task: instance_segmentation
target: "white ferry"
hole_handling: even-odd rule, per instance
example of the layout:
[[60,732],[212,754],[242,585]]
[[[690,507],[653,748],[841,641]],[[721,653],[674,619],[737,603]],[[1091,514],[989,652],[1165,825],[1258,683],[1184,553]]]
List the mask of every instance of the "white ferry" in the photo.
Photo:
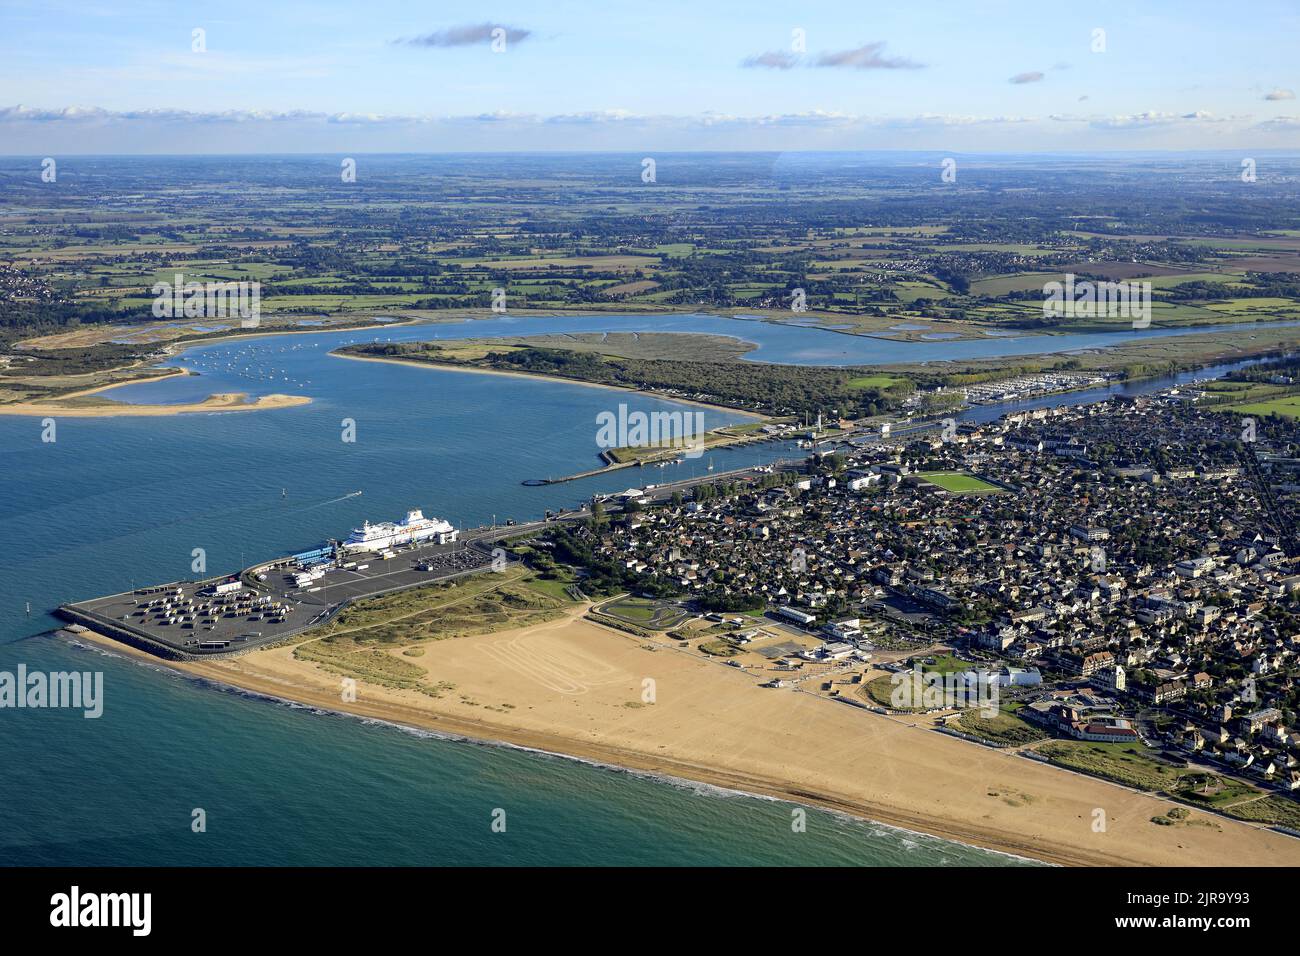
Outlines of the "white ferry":
[[404,520],[396,522],[364,523],[362,527],[354,529],[342,546],[342,551],[379,551],[410,543],[434,542],[444,544],[456,541],[460,532],[445,520],[426,518],[419,509],[408,511]]

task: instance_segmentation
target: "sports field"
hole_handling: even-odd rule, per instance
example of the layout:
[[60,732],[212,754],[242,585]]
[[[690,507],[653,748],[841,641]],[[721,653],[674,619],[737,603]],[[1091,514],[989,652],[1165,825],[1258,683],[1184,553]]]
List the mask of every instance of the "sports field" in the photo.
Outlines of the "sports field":
[[996,493],[1002,490],[998,487],[964,472],[923,472],[917,473],[918,477],[947,491],[957,494],[973,494]]

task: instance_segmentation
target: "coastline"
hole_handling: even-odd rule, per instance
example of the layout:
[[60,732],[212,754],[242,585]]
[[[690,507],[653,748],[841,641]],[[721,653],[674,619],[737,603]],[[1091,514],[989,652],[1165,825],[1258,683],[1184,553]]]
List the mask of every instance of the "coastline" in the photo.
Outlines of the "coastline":
[[67,400],[99,394],[128,385],[145,384],[193,374],[184,368],[174,368],[157,375],[96,386],[67,393],[56,398],[0,405],[0,415],[39,417],[54,415],[78,417],[162,416],[202,412],[262,410],[306,405],[311,402],[311,397],[279,394],[261,396],[253,402],[244,401],[248,393],[213,393],[201,402],[174,404],[139,404],[111,402],[101,405],[66,405]]
[[[208,396],[203,402],[173,405],[119,404],[65,406],[61,402],[131,384],[141,384],[188,372],[179,368],[164,375],[119,382],[73,392],[55,398],[0,405],[0,415],[36,417],[51,414],[78,417],[151,416],[226,411],[268,410],[311,403],[307,396],[267,395],[251,403],[233,400],[243,393],[221,393]],[[197,347],[253,338],[347,332],[371,332],[394,328],[495,319],[493,313],[459,309],[455,315],[427,315],[397,318],[394,322],[305,328],[273,327],[186,337],[159,343],[161,353],[170,358]],[[552,375],[401,359],[351,355],[331,349],[327,355],[359,361],[373,361],[465,372],[509,376],[623,391],[667,401],[739,415],[753,421],[766,421],[770,416],[744,408],[668,395],[632,386],[592,382]],[[762,311],[743,314],[707,311],[586,310],[542,310],[528,317],[577,316],[698,315],[764,324],[791,325],[779,317]],[[1280,340],[1264,349],[1229,345],[1236,358],[1263,358],[1293,349],[1295,344]],[[909,342],[920,341],[883,335],[875,331],[839,329],[816,323],[808,327],[862,338]],[[1175,372],[1190,371],[1229,360],[1229,354],[1219,353],[1189,362],[1177,361]],[[1024,334],[1049,340],[1056,335],[1101,330],[1055,330],[1028,330]],[[880,364],[903,373],[914,370],[908,361]],[[1247,330],[1263,322],[1258,319],[1227,324]],[[952,363],[955,359],[921,363],[931,369]],[[1104,346],[1109,351],[1124,349],[1124,345]],[[1156,372],[1132,380],[1169,374]],[[109,371],[121,371],[132,367],[125,364]],[[1113,371],[1104,365],[1099,371]]]
[[254,686],[252,681],[232,682],[223,675],[203,673],[174,661],[162,659],[86,629],[69,642],[92,644],[98,653],[117,654],[142,664],[172,671],[175,675],[227,692],[270,703],[312,710],[324,715],[354,719],[443,741],[512,750],[573,762],[609,772],[629,774],[659,783],[694,788],[702,787],[724,795],[789,803],[847,817],[858,823],[884,826],[907,835],[944,840],[1023,861],[1054,866],[1073,865],[1035,855],[966,841],[958,837],[867,817],[849,806],[823,800],[804,792],[789,790],[763,792],[756,783],[751,789],[738,789],[745,781],[723,784],[721,774],[715,780],[705,779],[705,774],[692,771],[690,776],[668,772],[648,762],[643,767],[630,760],[619,762],[600,756],[595,748],[587,755],[573,752],[579,748],[565,746],[564,750],[545,749],[538,740],[526,736],[513,741],[507,733],[484,737],[475,726],[457,730],[450,724],[419,723],[388,712],[373,713],[366,707],[344,708],[330,698],[311,700],[286,696],[276,685]]
[[[163,661],[90,631],[76,636],[125,656],[248,693],[459,739],[522,748],[605,766],[825,809],[852,817],[1020,857],[1064,865],[1294,865],[1300,861],[1300,841],[1248,824],[1194,811],[1194,827],[1158,827],[1148,821],[1176,803],[1000,752],[809,694],[765,690],[738,673],[579,619],[581,609],[564,618],[530,628],[425,643],[433,670],[444,678],[456,676],[460,702],[361,683],[355,702],[341,701],[337,676],[293,658],[291,647],[270,648],[227,660],[186,663]],[[644,707],[623,701],[635,686],[647,669],[660,679],[660,702]],[[520,709],[489,708],[503,717],[484,717],[482,700],[507,694],[520,701]],[[578,691],[556,689],[554,678],[565,670],[583,674]],[[1093,807],[1104,807],[1111,822],[1108,834],[1090,828]],[[746,719],[764,720],[760,735]]]
[[143,404],[117,403],[98,405],[73,405],[59,404],[67,399],[96,393],[130,384],[153,381],[158,379],[143,379],[130,382],[117,383],[63,396],[46,402],[25,402],[0,406],[0,415],[35,417],[55,416],[89,418],[112,417],[149,417],[170,416],[190,413],[256,411],[302,406],[311,403],[312,399],[307,396],[276,394],[263,395],[251,402],[246,401],[247,393],[213,393],[201,402],[177,404]]

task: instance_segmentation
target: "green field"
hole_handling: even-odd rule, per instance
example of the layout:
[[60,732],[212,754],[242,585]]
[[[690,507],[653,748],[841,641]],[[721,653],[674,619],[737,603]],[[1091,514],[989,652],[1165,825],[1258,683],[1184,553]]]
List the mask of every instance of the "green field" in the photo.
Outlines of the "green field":
[[857,389],[886,389],[904,380],[895,376],[884,374],[854,377],[847,383],[850,388]]
[[1263,417],[1271,415],[1276,415],[1287,418],[1300,418],[1300,395],[1260,402],[1238,404],[1223,406],[1228,410]]
[[957,494],[977,494],[996,493],[1002,491],[998,487],[964,472],[919,472],[918,477],[947,491]]
[[1064,281],[1064,273],[1043,272],[1014,274],[979,280],[971,284],[972,291],[980,295],[991,296],[1001,296],[1013,291],[1022,291],[1041,290],[1047,282]]

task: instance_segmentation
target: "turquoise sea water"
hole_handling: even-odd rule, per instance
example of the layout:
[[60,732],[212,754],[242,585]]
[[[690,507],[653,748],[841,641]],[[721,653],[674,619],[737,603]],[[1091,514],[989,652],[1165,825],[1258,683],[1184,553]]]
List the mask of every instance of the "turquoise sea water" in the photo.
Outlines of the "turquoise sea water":
[[[632,409],[680,408],[653,398],[567,384],[348,361],[325,355],[339,343],[373,336],[325,333],[203,345],[182,357],[200,376],[120,389],[112,397],[132,401],[186,401],[219,391],[307,393],[313,405],[276,411],[130,419],[59,419],[55,443],[43,443],[38,419],[0,419],[0,670],[103,670],[105,678],[104,716],[90,721],[75,711],[0,711],[0,864],[866,864],[1017,864],[1018,860],[939,840],[810,810],[806,833],[791,832],[791,805],[662,781],[517,750],[444,740],[220,689],[44,635],[56,622],[44,612],[63,602],[189,576],[192,548],[205,548],[209,571],[230,570],[343,533],[363,519],[394,518],[413,506],[463,525],[533,517],[600,492],[703,472],[709,458],[573,484],[525,489],[522,479],[570,473],[595,465],[595,415],[625,401]],[[805,361],[848,347],[857,352],[904,347],[817,331],[722,319],[501,319],[474,323],[468,334],[663,328],[741,334],[760,342],[762,361]],[[718,471],[795,453],[789,446],[770,445],[713,454]],[[466,328],[438,326],[384,330],[384,339],[466,335]],[[925,343],[909,354],[933,358],[964,343]],[[190,832],[193,809],[207,811],[207,833]],[[1020,338],[976,343],[985,349],[1022,348]],[[356,421],[356,443],[340,441],[344,417]],[[493,809],[506,810],[506,833],[490,829]],[[706,411],[709,426],[732,417]]]

